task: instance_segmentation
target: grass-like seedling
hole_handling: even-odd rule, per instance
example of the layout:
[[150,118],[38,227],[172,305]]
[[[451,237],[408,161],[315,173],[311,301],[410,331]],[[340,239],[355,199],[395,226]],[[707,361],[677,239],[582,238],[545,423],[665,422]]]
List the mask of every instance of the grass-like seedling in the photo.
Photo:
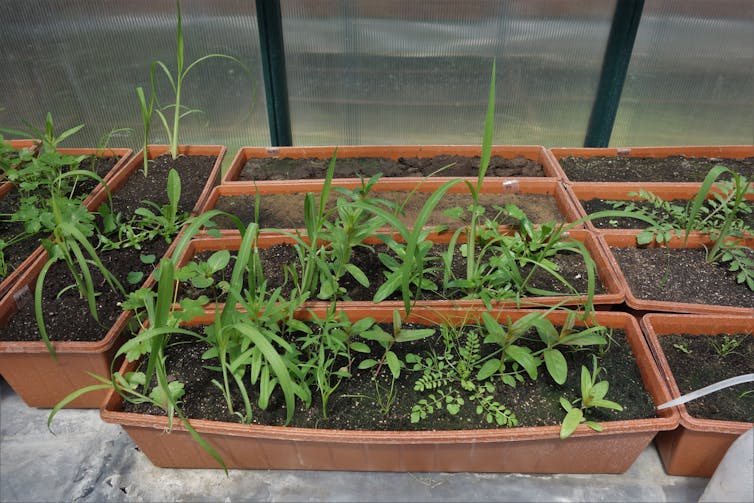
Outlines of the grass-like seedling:
[[[183,118],[200,111],[185,106],[182,102],[182,93],[184,81],[192,69],[204,62],[213,59],[224,59],[237,63],[246,73],[250,73],[245,65],[235,57],[226,54],[214,53],[205,55],[188,64],[184,61],[184,43],[181,7],[180,0],[176,0],[177,17],[176,62],[175,74],[174,74],[162,60],[153,61],[150,67],[150,97],[148,101],[142,87],[136,87],[143,126],[144,170],[145,177],[148,173],[148,161],[147,148],[148,138],[151,127],[152,114],[156,114],[164,128],[170,144],[170,153],[173,159],[178,158],[179,132],[180,123]],[[173,92],[173,103],[164,106],[160,106],[156,91],[156,77],[157,69],[161,70],[169,83]],[[172,110],[172,121],[167,118]]]

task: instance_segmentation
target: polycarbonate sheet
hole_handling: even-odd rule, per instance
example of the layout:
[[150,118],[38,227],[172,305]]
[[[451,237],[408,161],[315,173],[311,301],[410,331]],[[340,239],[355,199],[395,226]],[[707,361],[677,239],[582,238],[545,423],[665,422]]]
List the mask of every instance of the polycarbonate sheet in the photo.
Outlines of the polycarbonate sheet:
[[610,144],[614,146],[657,145],[754,144],[754,3],[750,0],[647,0],[636,40],[634,51]]
[[337,0],[309,2],[285,0],[281,1],[294,144],[403,144],[480,143],[493,58],[497,60],[497,86],[495,142],[501,144],[582,145],[595,93],[615,2],[598,0],[570,1],[525,0],[509,1],[430,0],[406,2],[401,0]]
[[[0,126],[16,128],[24,127],[24,121],[41,128],[47,111],[52,113],[58,131],[82,123],[86,128],[62,146],[96,146],[101,136],[114,128],[133,128],[130,138],[120,134],[110,143],[114,146],[140,147],[142,124],[135,86],[143,86],[148,95],[151,61],[162,60],[173,73],[176,67],[176,4],[172,1],[39,0],[34,2],[6,1],[2,10],[0,36],[0,90]],[[202,111],[184,118],[180,125],[179,141],[183,143],[227,145],[231,154],[238,146],[270,144],[260,61],[260,52],[254,0],[183,0],[182,7],[186,65],[205,54],[222,53],[238,58],[249,70],[227,60],[213,58],[194,67],[183,82],[182,105]],[[159,104],[165,106],[175,102],[166,77],[158,72]],[[165,131],[155,116],[150,137],[152,143],[167,142]],[[173,110],[167,110],[171,123]]]

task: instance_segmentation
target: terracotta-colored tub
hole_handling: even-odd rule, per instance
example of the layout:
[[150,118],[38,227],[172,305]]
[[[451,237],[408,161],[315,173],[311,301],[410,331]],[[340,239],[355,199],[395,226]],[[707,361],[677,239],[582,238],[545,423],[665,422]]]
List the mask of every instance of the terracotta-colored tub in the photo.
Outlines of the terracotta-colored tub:
[[[256,182],[239,180],[240,173],[247,161],[253,158],[276,158],[285,159],[308,158],[331,159],[334,149],[338,149],[337,158],[376,157],[395,159],[402,157],[413,157],[426,158],[443,155],[477,156],[481,155],[481,146],[477,145],[371,145],[353,146],[279,147],[244,147],[239,150],[222,180],[222,184],[252,184]],[[492,146],[492,155],[507,158],[513,158],[519,155],[540,163],[544,169],[545,177],[536,178],[542,180],[559,181],[563,179],[562,170],[550,152],[542,146]],[[274,186],[289,181],[257,181],[257,185],[261,184]],[[352,179],[340,178],[332,181],[338,186]],[[446,181],[451,178],[441,176],[431,177]],[[415,181],[423,177],[406,177]],[[519,179],[527,177],[515,177]]]
[[[42,341],[26,342],[0,341],[0,372],[13,389],[28,405],[38,407],[52,407],[71,392],[81,387],[82,383],[91,384],[95,382],[86,372],[108,376],[113,355],[123,342],[121,332],[130,320],[131,313],[123,313],[101,341],[88,343],[58,342],[53,345],[59,356],[56,363]],[[0,327],[17,311],[17,302],[32,293],[36,279],[48,257],[46,252],[42,252],[33,262],[0,301]],[[194,211],[198,211],[219,179],[220,167],[225,146],[184,146],[179,149],[183,155],[208,155],[217,157],[202,194],[194,206]],[[143,157],[137,154],[107,181],[109,189],[114,193],[140,168]],[[105,392],[87,394],[70,404],[69,408],[95,408],[101,406]],[[90,208],[96,208],[107,199],[107,191],[102,186],[93,192],[88,204]],[[169,146],[149,146],[150,159],[168,151]],[[178,241],[177,237],[165,254],[171,254]],[[151,287],[153,279],[150,274],[143,286]]]
[[[210,156],[217,157],[201,194],[194,206],[192,212],[198,214],[206,201],[213,187],[219,183],[221,178],[221,167],[224,155],[227,147],[218,145],[182,145],[178,147],[179,155],[192,156]],[[113,179],[110,185],[122,183],[137,170],[143,168],[143,149],[134,155],[130,160],[123,170],[120,171],[117,180]],[[147,147],[148,159],[152,160],[162,155],[169,153],[170,149],[170,145],[150,145]]]
[[[550,149],[550,153],[558,163],[563,174],[563,180],[567,183],[576,183],[576,180],[570,180],[559,162],[562,158],[570,156],[587,158],[596,157],[636,157],[659,158],[682,155],[686,157],[726,158],[741,159],[754,156],[754,146],[748,145],[734,145],[732,146],[673,146],[639,147],[601,148],[556,148]],[[691,188],[700,186],[702,182],[654,182],[666,185]],[[613,183],[611,182],[593,182],[600,184]]]
[[[742,434],[754,427],[753,423],[704,419],[690,415],[685,405],[681,404],[678,408],[680,416],[680,426],[674,430],[663,431],[656,437],[655,441],[666,471],[669,475],[711,477],[732,443]],[[694,334],[715,336],[721,334],[749,333],[754,337],[754,317],[706,315],[702,316],[662,314],[654,314],[645,315],[640,323],[660,369],[667,379],[667,383],[673,398],[681,397],[681,393],[659,342],[660,337],[671,334]]]
[[[681,200],[693,200],[699,191],[699,184],[680,184],[676,185],[660,182],[652,182],[640,183],[636,182],[624,183],[589,182],[576,182],[566,185],[566,190],[571,200],[571,204],[563,207],[570,210],[575,208],[576,212],[566,216],[570,222],[586,217],[587,213],[581,201],[588,201],[592,199],[597,199],[623,201],[636,201],[641,199],[636,195],[629,195],[629,193],[638,194],[640,190],[650,192],[666,201]],[[606,229],[595,226],[591,220],[586,220],[584,227],[600,233],[618,229]],[[754,193],[745,196],[749,201],[754,203]]]
[[[624,286],[616,280],[613,268],[605,254],[604,248],[598,241],[596,235],[584,230],[574,229],[568,233],[568,237],[583,242],[596,265],[596,280],[602,281],[606,292],[594,294],[593,301],[595,308],[608,310],[622,303],[625,298]],[[177,264],[181,266],[192,260],[195,254],[207,251],[229,250],[233,252],[239,250],[241,239],[237,231],[223,231],[221,237],[211,237],[203,235],[191,241],[182,254],[177,257]],[[566,306],[583,305],[587,296],[567,295],[539,296],[525,297],[518,303],[514,300],[502,300],[495,303],[495,307],[515,307],[534,308],[559,304]],[[418,303],[426,307],[441,308],[449,305],[461,308],[475,308],[482,305],[482,300],[423,300]],[[279,243],[294,244],[295,240],[291,237],[283,234],[263,233],[259,237],[257,243],[260,249],[267,248]],[[339,301],[338,306],[361,307],[371,307],[377,305],[369,301]],[[448,243],[451,237],[449,233],[428,235],[428,239],[438,243]],[[378,304],[401,309],[404,305],[403,301],[383,301]],[[315,307],[325,307],[328,302],[310,301],[305,305]],[[380,240],[372,239],[367,244],[379,244]],[[509,232],[502,228],[500,232]]]
[[[597,235],[597,237],[605,251],[607,259],[611,265],[617,281],[625,293],[626,304],[631,308],[645,314],[651,312],[667,312],[672,313],[744,315],[754,316],[754,307],[743,307],[709,304],[676,302],[659,299],[645,299],[637,297],[632,291],[628,282],[615,256],[610,248],[637,248],[636,239],[637,231],[633,230],[616,231],[605,231]],[[691,233],[685,245],[686,248],[709,248],[714,243],[707,237],[699,233]],[[667,246],[671,248],[684,248],[684,239],[674,237]],[[754,247],[754,238],[749,238],[744,241],[747,246]],[[658,247],[657,243],[653,243],[649,246]]]
[[[525,178],[512,180],[490,178],[483,182],[481,193],[487,195],[501,194],[499,195],[514,194],[524,197],[528,195],[551,197],[563,221],[570,221],[571,217],[578,214],[578,210],[560,182],[545,179]],[[324,180],[297,180],[293,182],[251,185],[246,183],[225,184],[214,188],[201,211],[203,212],[215,209],[219,198],[229,198],[259,194],[263,203],[265,195],[320,193],[324,184]],[[373,187],[370,196],[380,198],[380,193],[395,192],[408,192],[430,193],[438,189],[451,178],[444,179],[400,178],[382,178]],[[468,186],[462,182],[458,182],[448,190],[447,194],[469,194]],[[339,187],[350,189],[361,188],[361,182],[357,179],[341,179]],[[299,209],[303,219],[303,203]],[[468,204],[472,203],[470,198]]]
[[[658,432],[675,428],[678,422],[677,411],[664,411],[657,418],[603,423],[604,431],[598,434],[583,425],[567,440],[559,440],[559,426],[457,431],[366,431],[320,430],[288,427],[249,425],[191,419],[191,424],[218,452],[229,468],[377,471],[566,473],[621,473],[627,470]],[[218,468],[218,463],[196,444],[180,422],[175,420],[172,432],[167,432],[168,421],[166,417],[121,412],[121,397],[112,391],[101,413],[104,421],[121,425],[155,466],[179,468]],[[623,313],[596,313],[599,323],[626,331],[646,388],[657,403],[662,403],[669,394],[633,317]],[[431,309],[416,309],[408,320],[429,323],[448,319],[457,322],[469,316],[469,312]],[[368,316],[380,321],[391,321],[393,309],[380,306],[358,311],[348,311],[352,321],[359,316]],[[495,316],[517,319],[528,311],[492,311]],[[551,318],[555,323],[564,321],[565,313],[554,313]],[[121,373],[134,369],[135,362],[121,366]],[[212,314],[195,320],[196,324],[210,322]]]
[[[131,149],[117,149],[73,148],[57,149],[62,154],[75,156],[82,155],[92,155],[100,157],[119,157],[118,161],[102,180],[108,185],[125,166],[132,151]],[[29,257],[0,282],[0,296],[4,295],[8,290],[44,251],[43,247],[39,245],[29,256]],[[83,203],[90,211],[94,210],[102,202],[95,194],[101,190],[100,184],[84,199]],[[13,189],[13,184],[7,183],[0,186],[0,198]]]

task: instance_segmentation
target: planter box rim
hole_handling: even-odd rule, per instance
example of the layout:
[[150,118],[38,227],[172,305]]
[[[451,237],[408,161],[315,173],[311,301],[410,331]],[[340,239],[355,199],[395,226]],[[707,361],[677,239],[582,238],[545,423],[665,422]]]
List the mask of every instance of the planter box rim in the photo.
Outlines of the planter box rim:
[[[222,184],[266,184],[272,181],[263,181],[237,180],[247,160],[253,157],[260,158],[304,158],[315,157],[330,158],[334,149],[338,148],[338,158],[369,157],[387,157],[391,158],[406,157],[433,157],[439,155],[477,156],[481,154],[481,144],[419,144],[407,145],[393,144],[391,145],[298,146],[292,147],[240,147],[229,168],[222,179]],[[490,178],[505,179],[509,178],[563,180],[564,175],[559,165],[548,149],[540,145],[496,145],[492,145],[492,154],[510,158],[520,155],[540,163],[545,171],[545,177],[488,177]],[[476,176],[466,178],[476,180]]]
[[[603,232],[594,234],[600,242],[613,269],[617,281],[621,284],[625,294],[626,304],[631,308],[642,311],[675,313],[680,314],[716,314],[739,315],[754,315],[754,307],[750,308],[735,306],[665,301],[653,299],[641,299],[634,296],[626,278],[615,256],[610,248],[613,246],[617,247],[642,248],[636,245],[635,238],[639,231],[620,231],[604,230]],[[698,233],[693,233],[688,235],[688,243],[687,248],[700,248],[711,242],[705,235]],[[682,244],[683,238],[673,237],[669,243],[670,248],[683,248]],[[747,238],[746,241],[752,241],[754,238]],[[649,247],[657,247],[656,243]]]
[[[659,343],[659,337],[671,333],[688,332],[690,326],[694,333],[703,336],[713,336],[725,332],[725,328],[715,329],[715,326],[725,327],[733,325],[735,330],[748,331],[754,337],[754,317],[744,316],[704,315],[661,313],[651,313],[643,316],[640,322],[642,328],[660,369],[666,376],[667,384],[673,398],[677,398],[682,395],[672,374],[669,363]],[[741,434],[754,427],[754,422],[729,421],[701,418],[693,416],[689,413],[685,403],[678,406],[681,426],[693,431],[713,431],[723,433]],[[657,323],[668,322],[672,322],[680,328],[676,330],[657,332],[653,326]]]
[[[311,432],[316,432],[321,441],[348,443],[357,443],[365,440],[390,443],[390,438],[401,437],[415,438],[413,443],[433,443],[456,440],[475,442],[490,442],[506,438],[513,440],[528,440],[532,438],[541,438],[542,434],[552,438],[559,438],[560,425],[462,430],[414,431],[394,430],[385,431],[365,430],[320,429],[285,426],[245,425],[238,423],[197,419],[190,419],[190,423],[199,431],[225,433],[233,435],[273,435],[279,439],[306,439]],[[630,431],[653,431],[674,429],[678,423],[678,411],[671,408],[654,418],[602,422],[604,430],[598,434],[583,424],[579,426],[573,436],[621,434]],[[123,412],[118,409],[122,398],[114,391],[110,391],[107,400],[100,410],[103,421],[126,425],[168,428],[168,417]],[[627,339],[634,333],[642,352],[634,355],[638,365],[639,358],[647,357],[647,363],[655,375],[661,375],[641,334],[638,323],[634,316],[620,312],[595,312],[593,319],[608,326],[625,330]],[[448,309],[437,310],[420,307],[412,310],[412,316],[420,318],[423,314],[442,317],[446,315],[467,316],[466,310]],[[393,307],[380,305],[363,309],[364,313],[380,321],[392,319]],[[537,309],[494,309],[490,312],[500,317],[511,316],[515,319],[531,312],[545,312]],[[556,323],[564,321],[568,313],[554,311],[549,317]],[[205,309],[205,315],[195,324],[200,325],[213,319],[214,311]],[[661,381],[658,392],[663,400],[670,396],[665,384]],[[121,374],[135,367],[138,362],[124,362],[120,369]],[[174,419],[172,428],[185,431],[185,427]],[[307,309],[298,309],[299,315],[306,317],[311,311]],[[325,314],[326,309],[312,310],[321,315]],[[430,319],[425,324],[433,324]],[[352,312],[346,308],[344,312]]]

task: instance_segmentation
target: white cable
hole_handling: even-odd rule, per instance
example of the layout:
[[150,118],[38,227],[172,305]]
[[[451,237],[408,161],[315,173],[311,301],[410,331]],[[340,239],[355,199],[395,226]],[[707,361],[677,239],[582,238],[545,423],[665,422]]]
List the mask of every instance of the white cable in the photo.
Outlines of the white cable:
[[679,405],[723,389],[729,387],[739,384],[750,382],[754,382],[754,373],[750,373],[723,380],[687,394],[660,405],[656,407],[658,411],[667,408]]

